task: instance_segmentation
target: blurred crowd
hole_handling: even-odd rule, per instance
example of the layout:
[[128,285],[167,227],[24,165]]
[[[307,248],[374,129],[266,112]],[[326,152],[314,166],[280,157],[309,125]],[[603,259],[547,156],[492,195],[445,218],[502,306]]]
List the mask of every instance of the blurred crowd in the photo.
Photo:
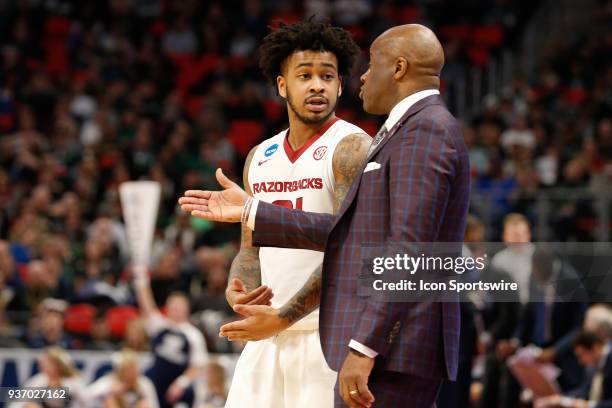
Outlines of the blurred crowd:
[[[382,30],[397,24],[420,21],[432,27],[441,37],[447,58],[442,91],[458,74],[472,67],[482,67],[504,49],[516,50],[522,30],[539,1],[477,0],[457,2],[449,0],[382,1],[354,0],[257,1],[216,1],[110,0],[105,2],[0,0],[0,346],[57,347],[114,350],[121,345],[141,352],[150,345],[135,303],[128,266],[129,254],[117,188],[123,181],[145,179],[158,181],[162,187],[162,199],[154,243],[151,287],[158,306],[175,290],[190,294],[194,322],[206,336],[209,352],[232,352],[239,347],[217,337],[218,326],[232,316],[225,299],[228,269],[237,248],[240,232],[237,226],[207,222],[189,217],[176,208],[176,200],[185,189],[215,187],[214,170],[220,166],[233,179],[239,179],[246,154],[254,144],[286,127],[285,106],[257,69],[257,46],[270,26],[311,16],[328,19],[352,32],[364,53],[353,76],[345,80],[337,115],[374,134],[381,121],[363,113],[358,96],[359,74],[365,71],[368,45]],[[600,195],[609,194],[612,170],[612,31],[594,32],[552,52],[534,73],[516,73],[506,88],[485,98],[480,112],[463,119],[465,139],[470,149],[474,193],[487,195],[488,234],[481,239],[501,240],[505,214],[520,212],[532,223],[538,219],[535,204],[539,191],[562,187],[583,188]],[[597,222],[592,201],[570,197],[555,209],[555,240],[593,240]],[[610,22],[610,1],[601,1],[593,20],[596,27]],[[482,200],[473,201],[472,212],[483,217]]]

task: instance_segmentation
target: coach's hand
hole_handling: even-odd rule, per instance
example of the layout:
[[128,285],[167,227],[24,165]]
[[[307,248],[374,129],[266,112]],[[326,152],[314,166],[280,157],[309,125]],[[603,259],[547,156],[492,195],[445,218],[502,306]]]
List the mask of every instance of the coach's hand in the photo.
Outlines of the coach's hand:
[[228,222],[240,222],[243,207],[249,197],[247,193],[235,183],[225,176],[220,168],[216,172],[216,177],[219,183],[225,189],[221,191],[187,190],[179,200],[182,210],[188,212],[193,216],[213,221]]
[[340,395],[346,404],[350,407],[355,407],[359,408],[366,407],[370,407],[374,401],[374,397],[367,385],[369,376],[374,365],[375,359],[366,356],[360,353],[356,353],[352,351],[349,351],[338,376],[339,382],[339,389]]
[[228,286],[226,290],[226,298],[231,307],[238,304],[255,305],[271,305],[270,299],[272,299],[273,295],[272,289],[264,285],[262,285],[248,292],[243,282],[237,278],[233,278]]
[[289,322],[285,319],[279,317],[279,310],[269,306],[257,305],[235,305],[233,308],[235,312],[245,316],[245,320],[235,321],[221,326],[220,333],[220,337],[226,337],[230,340],[255,341],[265,339],[275,335],[290,326]]

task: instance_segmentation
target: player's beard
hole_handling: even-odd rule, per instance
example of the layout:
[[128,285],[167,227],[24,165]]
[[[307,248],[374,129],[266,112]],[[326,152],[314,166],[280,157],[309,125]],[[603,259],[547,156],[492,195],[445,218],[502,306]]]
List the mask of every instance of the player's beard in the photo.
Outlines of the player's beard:
[[[320,118],[309,118],[302,115],[298,111],[293,103],[289,90],[287,88],[287,97],[286,99],[289,107],[300,121],[306,124],[314,124],[323,123],[327,121],[330,116],[334,113],[339,99],[336,99],[332,108],[324,117]],[[329,103],[329,98],[328,101]]]

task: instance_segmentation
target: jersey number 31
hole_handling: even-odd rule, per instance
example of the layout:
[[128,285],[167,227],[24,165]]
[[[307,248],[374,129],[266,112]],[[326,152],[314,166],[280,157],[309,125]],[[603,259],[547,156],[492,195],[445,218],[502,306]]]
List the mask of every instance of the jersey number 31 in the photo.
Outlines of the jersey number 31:
[[292,200],[277,200],[272,203],[272,204],[285,207],[291,209],[297,209],[302,210],[303,197],[300,197],[296,199],[296,204],[294,208]]

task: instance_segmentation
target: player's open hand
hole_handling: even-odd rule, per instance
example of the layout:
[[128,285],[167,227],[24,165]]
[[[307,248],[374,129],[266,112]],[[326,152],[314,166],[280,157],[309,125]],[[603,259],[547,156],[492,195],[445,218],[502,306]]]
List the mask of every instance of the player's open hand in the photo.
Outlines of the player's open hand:
[[231,307],[237,304],[256,305],[265,305],[270,306],[273,295],[273,290],[265,285],[262,285],[248,292],[243,282],[239,279],[233,278],[229,284],[226,293],[226,297]]
[[221,169],[217,169],[216,174],[216,178],[224,190],[220,191],[188,190],[184,194],[179,200],[182,210],[188,212],[193,216],[213,221],[228,222],[240,222],[243,207],[249,197],[247,193],[239,186],[224,175]]
[[269,306],[257,305],[235,305],[233,308],[235,312],[245,316],[245,319],[225,324],[221,326],[220,333],[220,337],[226,337],[231,341],[237,340],[248,341],[255,341],[265,339],[273,336],[290,326],[289,322],[279,316],[279,310]]

